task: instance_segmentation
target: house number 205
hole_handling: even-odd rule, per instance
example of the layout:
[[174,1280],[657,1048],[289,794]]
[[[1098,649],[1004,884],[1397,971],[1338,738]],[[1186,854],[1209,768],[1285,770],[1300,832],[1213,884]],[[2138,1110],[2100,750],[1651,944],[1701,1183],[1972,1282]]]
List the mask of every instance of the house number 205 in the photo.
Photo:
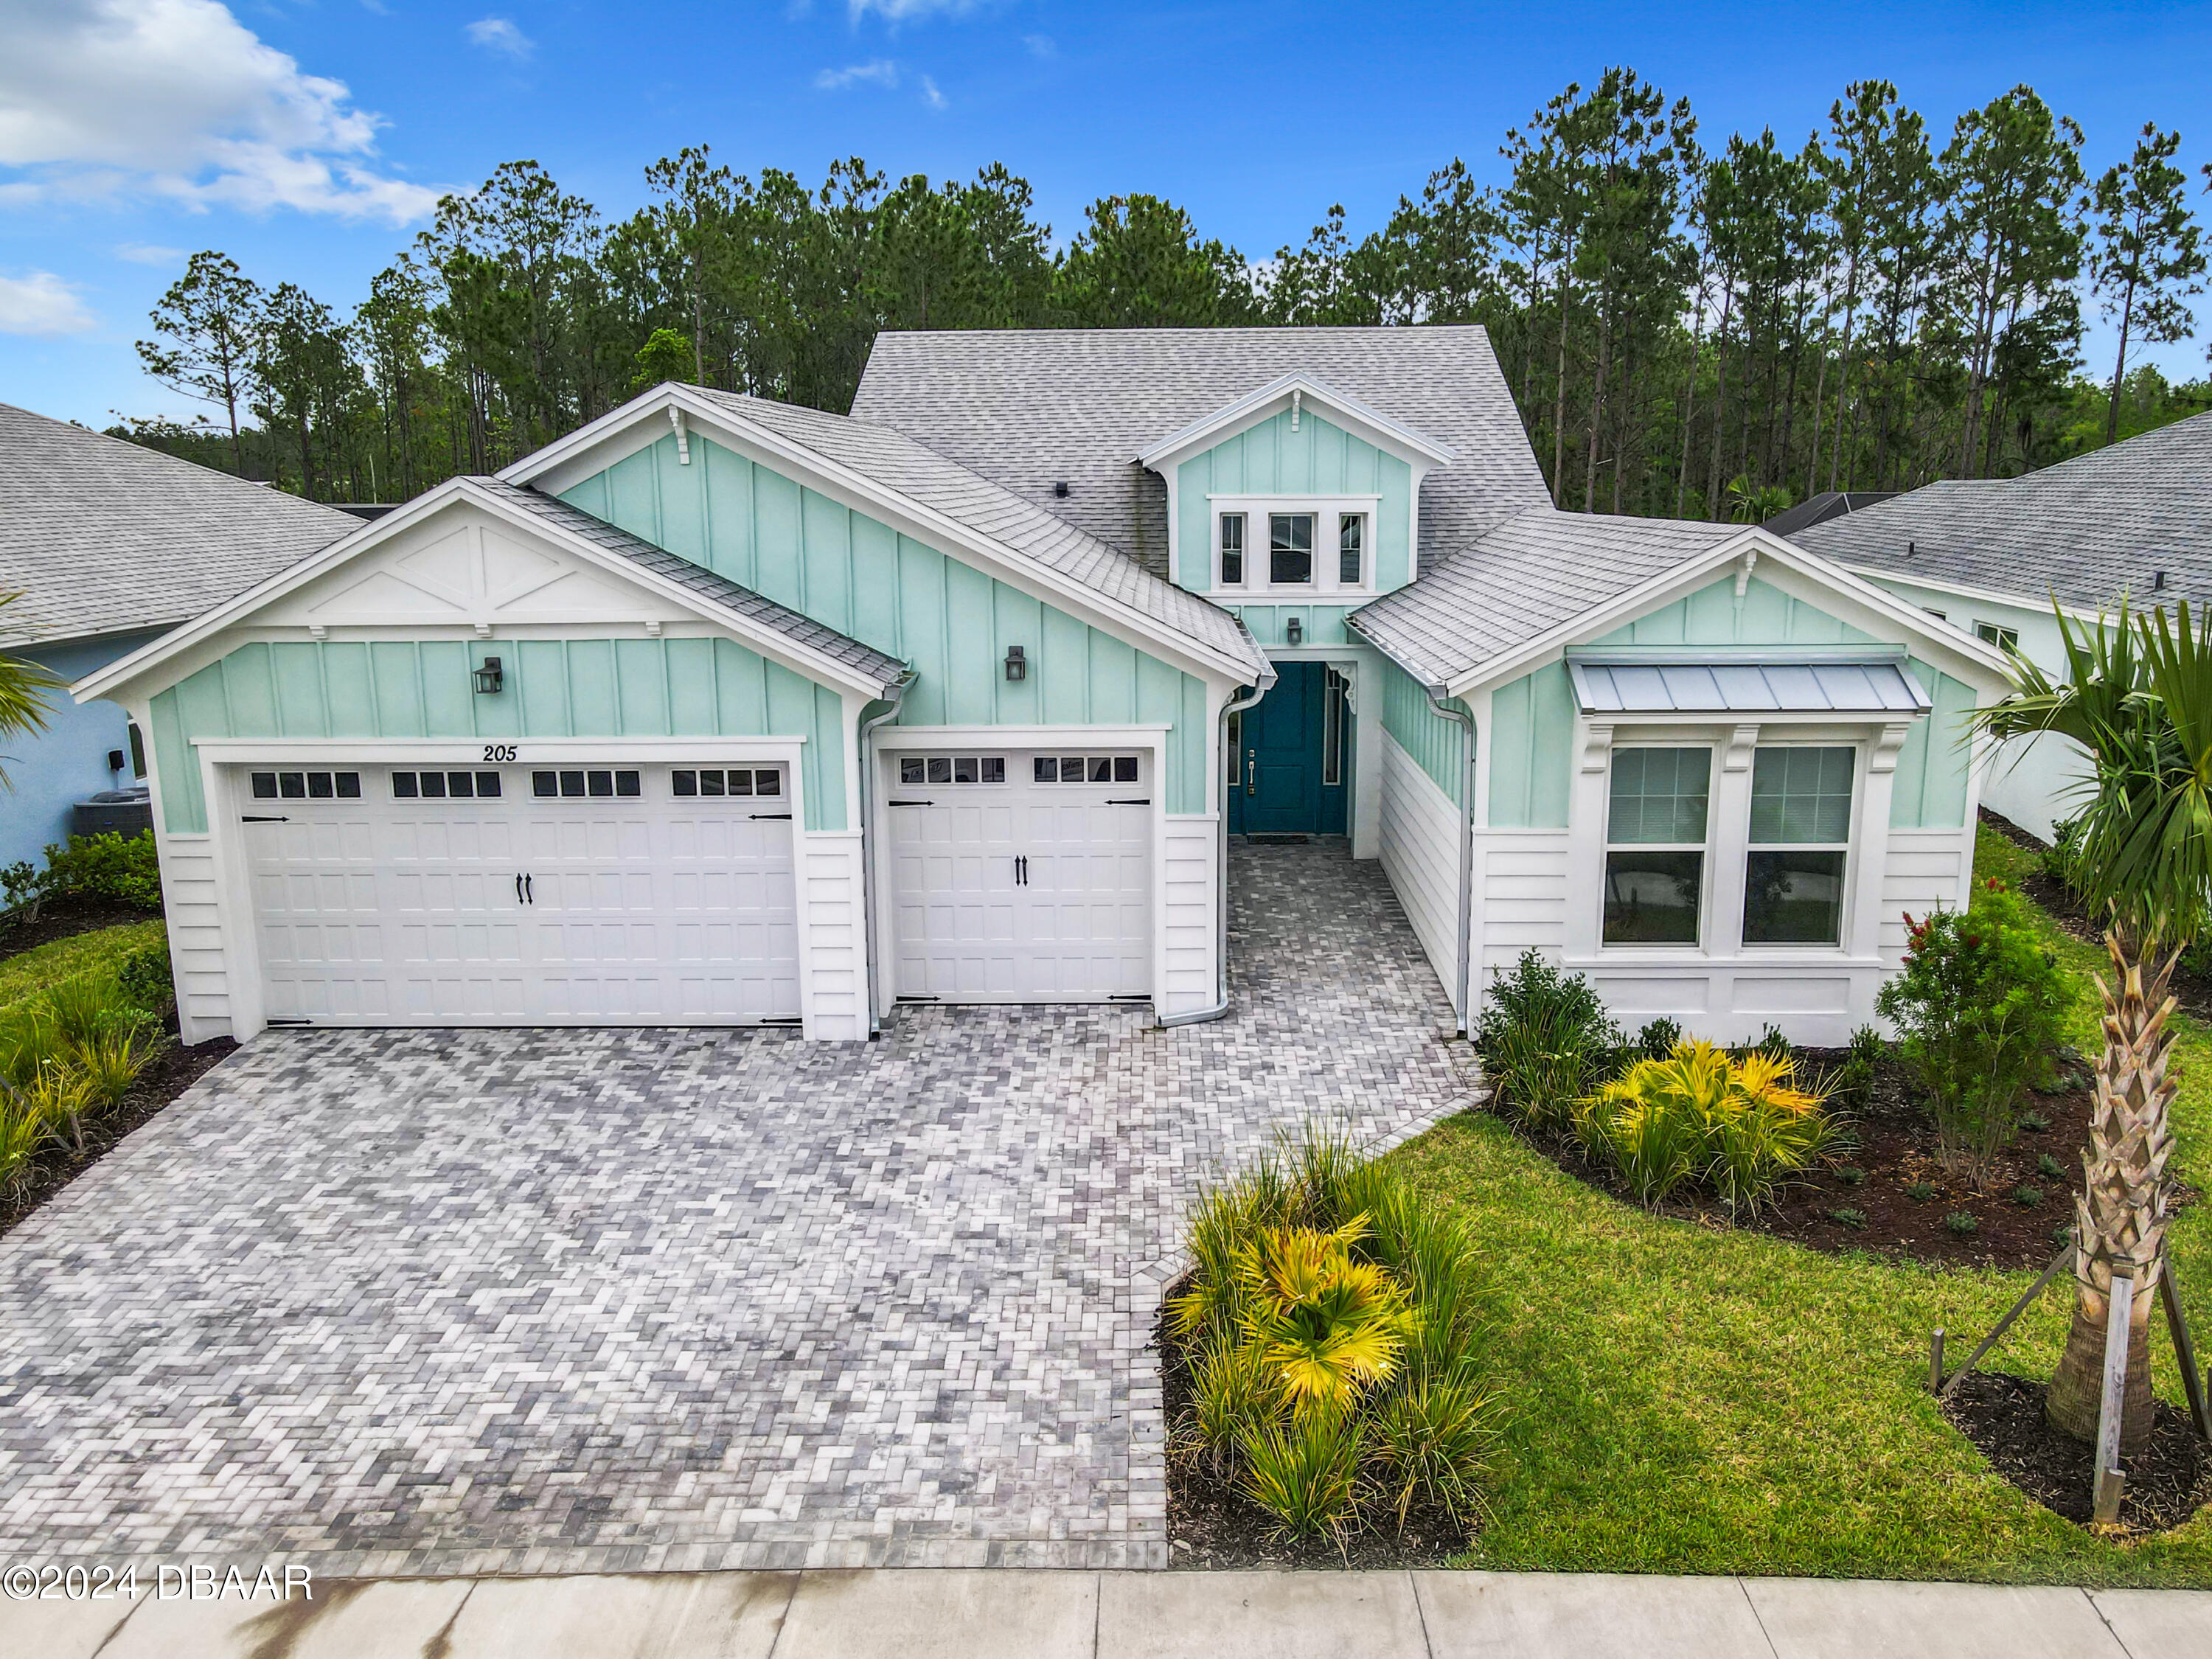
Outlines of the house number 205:
[[488,762],[512,762],[517,758],[517,746],[511,744],[484,744],[483,749],[483,761]]

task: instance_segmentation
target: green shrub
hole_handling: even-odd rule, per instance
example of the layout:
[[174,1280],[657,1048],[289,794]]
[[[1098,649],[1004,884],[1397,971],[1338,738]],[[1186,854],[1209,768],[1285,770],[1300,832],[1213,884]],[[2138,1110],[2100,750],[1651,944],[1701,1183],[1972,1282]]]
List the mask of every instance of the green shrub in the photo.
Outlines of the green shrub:
[[1870,1102],[1878,1065],[1887,1047],[1877,1030],[1863,1024],[1853,1031],[1850,1038],[1845,1060],[1832,1080],[1828,1097],[1832,1108],[1850,1111],[1863,1111]]
[[1866,1172],[1863,1169],[1852,1165],[1845,1165],[1836,1169],[1837,1178],[1848,1187],[1856,1187],[1863,1183],[1866,1178]]
[[1963,1237],[1974,1235],[1978,1230],[1978,1218],[1967,1211],[1954,1211],[1944,1215],[1944,1224],[1953,1234]]
[[2053,826],[2054,840],[2039,854],[2039,865],[2043,875],[2071,894],[2076,892],[2075,872],[2081,854],[2082,824],[2078,817],[2061,821]]
[[1423,1494],[1462,1519],[1478,1507],[1477,1483],[1495,1435],[1490,1395],[1480,1380],[1472,1236],[1455,1213],[1423,1202],[1393,1168],[1356,1155],[1343,1141],[1313,1134],[1261,1159],[1248,1175],[1203,1195],[1188,1229],[1191,1279],[1168,1307],[1168,1328],[1188,1372],[1192,1412],[1178,1431],[1177,1452],[1201,1457],[1293,1535],[1340,1531],[1367,1516],[1395,1511],[1401,1519]]
[[168,945],[165,941],[130,952],[119,965],[117,975],[120,995],[131,1005],[159,1020],[174,1003],[173,979]]
[[155,840],[150,830],[131,838],[111,833],[86,836],[71,836],[65,843],[49,844],[45,849],[46,862],[42,869],[21,862],[0,870],[0,899],[8,909],[27,907],[33,915],[42,902],[52,898],[73,898],[151,911],[161,908],[161,896]]
[[2031,1111],[2021,1115],[2017,1121],[2018,1127],[2024,1132],[2039,1133],[2049,1130],[2051,1121],[2041,1112]]
[[1923,1181],[1916,1181],[1905,1187],[1905,1195],[1914,1202],[1923,1203],[1929,1201],[1936,1196],[1936,1189],[1932,1183]]
[[1776,1024],[1770,1022],[1765,1025],[1759,1039],[1735,1051],[1742,1057],[1763,1054],[1778,1060],[1792,1060],[1795,1057],[1795,1048]]
[[2015,1136],[2029,1089],[2051,1079],[2052,1056],[2076,992],[2069,976],[2045,947],[2017,898],[1999,881],[1991,880],[1969,912],[1937,911],[1919,921],[1906,915],[1908,942],[1903,970],[1882,988],[1875,1006],[1902,1032],[1899,1050],[1929,1095],[1943,1165],[1953,1175],[1984,1188],[2001,1150]]
[[11,1083],[0,1082],[0,1193],[14,1195],[21,1191],[30,1176],[40,1153],[51,1138],[53,1131],[41,1108]]
[[1648,1022],[1638,1033],[1632,1046],[1632,1060],[1635,1058],[1659,1059],[1669,1054],[1682,1040],[1684,1034],[1679,1022],[1661,1016]]
[[1613,1164],[1642,1203],[1656,1205],[1685,1183],[1707,1184],[1739,1217],[1756,1212],[1786,1179],[1804,1170],[1828,1142],[1830,1132],[1820,1096],[1795,1088],[1795,1062],[1754,1049],[1739,1060],[1707,1042],[1686,1041],[1664,1059],[1642,1061],[1581,1102],[1577,1118],[1577,1132],[1591,1156]]
[[1248,1427],[1238,1438],[1246,1495],[1278,1518],[1282,1531],[1291,1537],[1342,1533],[1352,1520],[1360,1486],[1361,1431],[1349,1415],[1321,1412]]
[[1832,1210],[1828,1212],[1829,1219],[1851,1231],[1863,1231],[1867,1224],[1867,1218],[1863,1211],[1848,1206]]
[[2014,1203],[2025,1208],[2039,1207],[2043,1203],[2045,1195],[2042,1188],[2032,1184],[2023,1183],[2012,1189],[2011,1196]]
[[2057,1158],[2048,1153],[2039,1155],[2036,1166],[2039,1173],[2049,1179],[2062,1180],[2066,1178],[2067,1172],[2064,1166]]
[[1496,974],[1471,1038],[1493,1090],[1493,1103],[1504,1115],[1534,1127],[1553,1127],[1571,1120],[1576,1102],[1602,1080],[1621,1042],[1620,1033],[1587,980],[1578,974],[1564,974],[1532,948],[1522,955],[1511,974]]

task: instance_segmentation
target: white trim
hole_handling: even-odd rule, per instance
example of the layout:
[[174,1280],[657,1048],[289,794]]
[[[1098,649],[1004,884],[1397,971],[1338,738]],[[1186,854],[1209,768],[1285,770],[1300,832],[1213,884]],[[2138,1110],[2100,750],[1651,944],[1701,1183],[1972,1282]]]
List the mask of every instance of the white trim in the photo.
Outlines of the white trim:
[[1569,645],[1597,638],[1622,623],[1704,586],[1747,553],[1756,553],[1762,562],[1771,561],[1806,582],[1854,603],[1930,648],[1927,654],[1955,664],[1988,691],[2009,688],[2008,659],[2002,653],[1928,615],[1923,610],[1835,564],[1754,526],[1746,526],[1741,532],[1504,652],[1447,681],[1445,690],[1455,696],[1507,683],[1544,664]]
[[957,546],[1035,597],[1075,607],[1131,643],[1170,651],[1201,670],[1242,684],[1249,681],[1251,665],[1115,597],[779,433],[672,381],[511,465],[496,476],[503,482],[543,487],[553,495],[612,464],[596,453],[603,444],[633,436],[632,451],[647,447],[663,435],[648,417],[674,404],[686,410],[694,435],[708,435],[743,454],[747,447],[813,476],[821,492],[935,547]]
[[2007,605],[2039,615],[2049,614],[2054,608],[2075,620],[2091,623],[2100,621],[2099,612],[2058,602],[2049,590],[2039,600],[2024,594],[1937,579],[1874,565],[1837,563],[1838,568],[1868,579],[1879,586],[1884,578],[1914,586],[1971,599]]
[[[1377,596],[1375,568],[1381,497],[1380,494],[1260,494],[1240,492],[1207,495],[1211,586],[1205,595],[1223,605],[1298,599],[1364,605]],[[1256,528],[1272,514],[1308,514],[1315,519],[1314,580],[1304,584],[1275,584],[1263,574],[1272,542],[1255,534]],[[1244,581],[1233,585],[1221,575],[1220,524],[1225,515],[1240,514],[1245,519]],[[1345,586],[1340,581],[1341,519],[1354,516],[1364,519],[1361,583]],[[1324,538],[1323,526],[1334,523],[1336,535]]]
[[1176,463],[1233,428],[1273,416],[1277,402],[1289,408],[1293,399],[1310,400],[1334,412],[1348,428],[1365,428],[1357,434],[1408,464],[1444,465],[1457,459],[1457,450],[1387,416],[1302,371],[1291,371],[1141,449],[1133,459],[1152,471]]
[[[319,738],[200,739],[195,745],[205,763],[215,764],[270,763],[304,756],[325,762],[351,756],[368,764],[396,764],[415,760],[444,764],[517,765],[574,760],[603,762],[621,759],[655,764],[701,757],[734,760],[776,760],[798,765],[807,739],[802,737],[708,735],[695,738],[520,738],[488,743],[481,739],[409,738]],[[514,751],[495,759],[483,754],[488,747]]]
[[127,656],[78,682],[70,690],[79,702],[109,695],[286,596],[301,589],[378,545],[455,506],[473,507],[524,534],[535,534],[586,563],[707,621],[761,653],[819,684],[880,696],[883,682],[674,580],[617,555],[556,522],[522,510],[486,490],[471,477],[450,479],[396,510]]
[[[878,893],[887,896],[876,921],[882,985],[875,989],[878,1014],[888,1013],[897,1000],[896,904],[890,902],[895,872],[889,863],[893,838],[881,829],[887,823],[890,791],[898,786],[884,763],[903,750],[969,748],[976,750],[1116,748],[1144,750],[1148,756],[1151,830],[1150,996],[1156,1018],[1163,1012],[1168,982],[1166,811],[1166,738],[1173,726],[1161,723],[1120,726],[1042,725],[884,726],[872,735],[877,764],[866,787],[874,791],[872,821],[878,827],[875,847],[866,854],[874,859]],[[1177,818],[1218,818],[1210,812],[1173,815]]]

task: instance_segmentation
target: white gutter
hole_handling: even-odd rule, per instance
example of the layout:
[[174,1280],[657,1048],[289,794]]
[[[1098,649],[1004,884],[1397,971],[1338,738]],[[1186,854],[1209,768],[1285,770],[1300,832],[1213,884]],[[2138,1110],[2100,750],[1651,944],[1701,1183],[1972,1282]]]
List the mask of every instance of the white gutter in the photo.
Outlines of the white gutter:
[[868,1035],[871,1040],[880,1035],[878,933],[876,921],[875,868],[877,850],[872,829],[872,803],[878,778],[873,763],[872,733],[878,726],[896,718],[901,711],[904,696],[919,678],[916,671],[908,667],[889,688],[884,712],[860,721],[858,731],[860,764],[860,801],[863,884],[863,918],[867,994]]
[[1219,762],[1225,758],[1228,718],[1258,704],[1279,678],[1270,665],[1247,696],[1240,694],[1226,702],[1218,716],[1216,773],[1223,781],[1224,796],[1218,820],[1217,874],[1217,1003],[1205,1009],[1157,1017],[1158,1025],[1165,1028],[1217,1020],[1227,1014],[1231,1003],[1228,976],[1229,939],[1227,832],[1227,773]]
[[1476,732],[1473,715],[1462,707],[1448,706],[1444,686],[1423,686],[1425,696],[1437,714],[1460,726],[1462,732],[1462,811],[1459,838],[1459,904],[1454,1000],[1458,1034],[1467,1035],[1471,1026],[1472,837],[1474,822]]

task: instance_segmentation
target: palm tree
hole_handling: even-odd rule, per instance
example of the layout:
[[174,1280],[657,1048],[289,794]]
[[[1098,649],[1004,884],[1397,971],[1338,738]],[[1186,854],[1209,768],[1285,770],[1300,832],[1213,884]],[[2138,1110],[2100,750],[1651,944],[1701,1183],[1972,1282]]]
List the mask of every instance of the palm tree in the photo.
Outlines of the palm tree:
[[2115,1267],[2128,1264],[2134,1281],[2129,1368],[2123,1407],[2122,1450],[2140,1450],[2154,1427],[2147,1332],[2163,1265],[2172,1148],[2169,981],[2181,950],[2205,932],[2212,884],[2212,611],[2193,627],[2188,605],[2131,616],[2124,599],[2117,615],[2075,630],[2062,611],[2057,616],[2068,659],[2068,682],[2055,685],[2032,661],[2014,659],[2014,696],[1978,716],[1978,725],[1995,738],[2055,732],[2081,744],[2090,762],[2075,886],[2091,912],[2106,919],[2112,979],[2095,981],[2103,1000],[2104,1048],[2098,1065],[2084,1189],[2076,1196],[2075,1308],[2067,1344],[2047,1396],[2047,1419],[2057,1431],[2084,1441],[2095,1438],[2101,1394],[2106,1322]]
[[[0,740],[44,731],[47,723],[45,692],[62,686],[64,682],[41,665],[4,651],[0,651]],[[0,593],[0,608],[21,599],[20,592]],[[4,764],[0,764],[0,787],[10,787]]]

